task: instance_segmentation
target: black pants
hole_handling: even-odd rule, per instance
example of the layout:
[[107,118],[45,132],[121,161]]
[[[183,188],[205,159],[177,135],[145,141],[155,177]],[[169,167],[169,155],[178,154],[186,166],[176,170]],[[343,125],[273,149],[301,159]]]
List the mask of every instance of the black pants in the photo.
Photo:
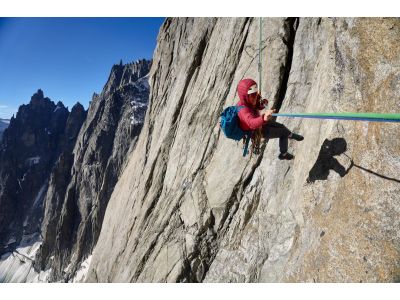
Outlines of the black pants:
[[279,142],[280,152],[282,153],[286,153],[288,149],[288,137],[291,133],[291,131],[282,124],[277,122],[270,122],[263,126],[263,134],[265,139],[268,139],[279,138]]

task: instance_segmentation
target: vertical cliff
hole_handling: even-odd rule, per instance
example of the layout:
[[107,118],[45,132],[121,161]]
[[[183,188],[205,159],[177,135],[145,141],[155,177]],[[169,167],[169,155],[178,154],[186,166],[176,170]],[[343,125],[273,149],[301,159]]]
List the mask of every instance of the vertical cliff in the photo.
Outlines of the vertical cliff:
[[[270,140],[258,156],[242,157],[241,145],[225,138],[219,128],[219,115],[225,107],[236,102],[236,84],[244,77],[257,78],[258,43],[259,25],[257,18],[177,18],[166,20],[161,28],[150,74],[150,100],[142,131],[111,196],[89,269],[87,281],[110,282],[266,282],[307,281],[372,282],[397,281],[399,277],[399,252],[400,138],[398,124],[290,119],[277,118],[290,129],[304,134],[305,141],[289,143],[296,160],[283,162],[277,159],[278,147],[276,140]],[[398,39],[400,26],[399,19],[265,18],[263,24],[262,58],[263,68],[262,94],[273,101],[273,106],[287,112],[399,112],[400,60]]]

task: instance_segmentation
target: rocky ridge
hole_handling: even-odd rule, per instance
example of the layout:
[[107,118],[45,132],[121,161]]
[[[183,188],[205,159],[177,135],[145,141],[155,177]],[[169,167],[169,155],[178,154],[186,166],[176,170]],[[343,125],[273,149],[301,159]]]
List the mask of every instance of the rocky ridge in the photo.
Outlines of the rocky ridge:
[[[0,186],[5,187],[0,192],[1,199],[0,206],[4,214],[1,225],[9,223],[1,227],[1,238],[5,240],[0,263],[0,282],[41,281],[69,281],[75,276],[81,265],[90,253],[97,240],[107,202],[120,173],[128,153],[134,147],[141,129],[147,105],[149,91],[147,75],[151,66],[151,60],[139,60],[134,63],[113,65],[107,82],[100,95],[94,94],[87,112],[80,104],[75,105],[69,113],[60,101],[56,106],[39,90],[32,98],[31,103],[27,106],[21,106],[16,118],[11,120],[10,128],[5,133],[5,138],[1,146],[6,155],[0,156],[5,163],[0,168],[5,176]],[[31,168],[44,164],[48,167],[45,172],[41,169],[41,178],[36,172],[28,178],[32,186],[32,181],[38,183],[19,198],[20,206],[10,207],[14,200],[16,183],[12,186],[8,177],[12,177],[12,156],[28,162]],[[20,155],[20,146],[15,140],[23,139],[25,153],[29,147],[38,154]],[[22,215],[26,215],[22,232],[15,224],[15,219],[20,220]],[[37,134],[42,130],[51,140],[38,139]],[[26,200],[35,195],[34,202]],[[48,111],[56,116],[47,117]],[[39,147],[39,143],[51,148]]]
[[48,186],[48,178],[55,162],[63,149],[69,144],[74,142],[86,115],[83,106],[78,103],[72,108],[71,113],[60,101],[56,104],[43,95],[43,91],[39,90],[32,97],[29,104],[21,106],[16,116],[11,119],[8,129],[4,132],[4,136],[0,146],[0,172],[1,176],[0,201],[1,212],[0,217],[0,254],[13,250],[21,240],[24,235],[38,234],[38,226],[43,218],[42,207],[43,196]]
[[147,106],[149,91],[146,79],[152,62],[144,59],[136,62],[124,65],[121,63],[112,67],[108,80],[100,95],[94,95],[88,111],[87,117],[80,132],[71,155],[62,158],[52,174],[48,191],[45,200],[45,213],[42,228],[44,240],[36,258],[36,266],[41,270],[52,269],[50,280],[63,281],[68,281],[74,276],[80,265],[88,256],[96,243],[102,224],[104,214],[108,201],[122,169],[128,154],[136,144],[138,134],[141,129]]

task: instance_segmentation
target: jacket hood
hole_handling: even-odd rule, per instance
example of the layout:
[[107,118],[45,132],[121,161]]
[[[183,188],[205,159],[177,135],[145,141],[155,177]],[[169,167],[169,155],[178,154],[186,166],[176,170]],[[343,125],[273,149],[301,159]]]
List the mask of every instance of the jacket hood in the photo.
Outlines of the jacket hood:
[[242,79],[238,84],[237,90],[239,98],[242,101],[249,105],[251,104],[247,102],[248,98],[248,91],[252,85],[258,84],[253,80],[251,79]]

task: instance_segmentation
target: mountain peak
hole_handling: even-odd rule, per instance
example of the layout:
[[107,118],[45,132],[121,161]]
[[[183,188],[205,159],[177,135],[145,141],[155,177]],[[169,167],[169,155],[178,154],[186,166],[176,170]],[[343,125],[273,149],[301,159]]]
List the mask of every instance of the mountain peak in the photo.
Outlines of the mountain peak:
[[40,89],[38,89],[36,93],[31,97],[31,102],[35,102],[40,101],[44,99],[44,94],[42,90]]

